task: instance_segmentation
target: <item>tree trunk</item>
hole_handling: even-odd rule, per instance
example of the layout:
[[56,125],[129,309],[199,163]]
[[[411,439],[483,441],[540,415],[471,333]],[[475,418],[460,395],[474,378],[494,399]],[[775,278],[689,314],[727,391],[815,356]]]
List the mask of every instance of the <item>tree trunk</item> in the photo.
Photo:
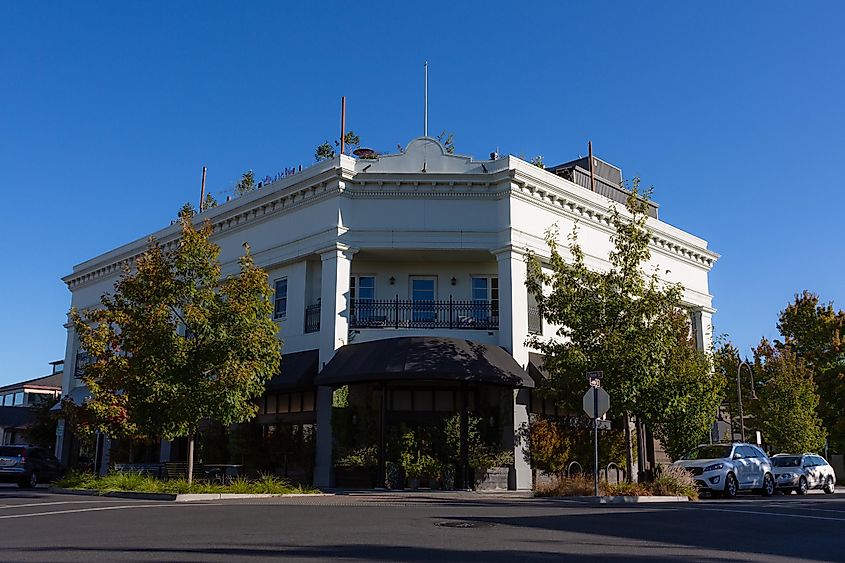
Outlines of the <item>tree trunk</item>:
[[642,421],[641,416],[637,415],[636,417],[637,455],[637,466],[638,482],[643,481],[647,481],[646,473],[645,434],[644,424]]
[[194,455],[195,434],[192,433],[189,437],[188,448],[188,457],[187,480],[189,485],[193,484],[192,483],[193,477]]
[[633,482],[633,467],[634,463],[633,458],[633,446],[630,426],[631,422],[630,414],[625,412],[624,419],[624,427],[626,450],[626,478],[627,482]]

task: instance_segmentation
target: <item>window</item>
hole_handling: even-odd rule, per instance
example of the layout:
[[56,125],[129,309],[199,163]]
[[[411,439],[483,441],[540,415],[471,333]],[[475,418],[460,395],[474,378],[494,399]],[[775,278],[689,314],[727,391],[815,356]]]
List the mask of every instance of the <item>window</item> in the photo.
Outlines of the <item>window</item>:
[[413,321],[418,322],[434,322],[436,319],[435,300],[436,296],[436,277],[412,277],[411,280],[412,314]]
[[13,396],[12,394],[8,394],[3,397],[3,406],[12,406]]
[[375,299],[375,276],[367,275],[357,275],[350,278],[350,289],[351,311],[353,317],[360,321],[366,321],[370,320],[373,314],[373,308],[370,303]]
[[24,401],[24,393],[22,392],[18,392],[14,394],[13,405],[16,406],[23,405]]
[[497,277],[479,276],[473,276],[471,282],[472,299],[473,303],[477,305],[473,312],[473,318],[478,321],[486,321],[490,318],[497,318],[499,315],[499,290]]
[[275,281],[274,312],[274,319],[286,318],[287,302],[287,297],[288,281],[286,277]]

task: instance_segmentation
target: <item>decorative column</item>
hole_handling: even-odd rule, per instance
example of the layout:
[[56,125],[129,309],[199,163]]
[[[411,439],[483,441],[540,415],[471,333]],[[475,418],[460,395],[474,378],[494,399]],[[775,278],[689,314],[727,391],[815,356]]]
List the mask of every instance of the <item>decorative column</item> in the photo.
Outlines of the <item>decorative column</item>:
[[[77,351],[76,342],[76,335],[74,325],[69,321],[64,324],[67,333],[66,349],[63,367],[62,382],[62,389],[60,399],[69,394],[71,390],[75,385],[76,367],[76,355]],[[70,457],[69,446],[72,442],[69,435],[71,429],[67,426],[66,421],[62,418],[57,422],[56,441],[54,454],[63,464],[67,465]]]
[[[330,361],[336,350],[347,343],[349,326],[348,311],[349,287],[352,251],[345,245],[338,244],[320,252],[322,263],[319,363],[320,370]],[[316,403],[316,452],[314,482],[316,487],[333,487],[332,454],[332,401],[333,389],[329,386],[319,386],[317,390]]]
[[690,317],[692,331],[696,344],[696,346],[699,350],[708,351],[712,348],[712,316],[714,309],[707,307],[702,307],[692,310]]
[[[511,354],[519,365],[526,369],[528,364],[528,350],[525,345],[528,334],[528,298],[526,285],[527,269],[524,250],[509,246],[494,252],[498,263],[499,297],[499,344]],[[525,458],[525,447],[524,438],[528,425],[529,389],[521,388],[513,391],[513,417],[511,431],[515,473],[515,488],[519,490],[530,490],[532,486],[531,468]]]

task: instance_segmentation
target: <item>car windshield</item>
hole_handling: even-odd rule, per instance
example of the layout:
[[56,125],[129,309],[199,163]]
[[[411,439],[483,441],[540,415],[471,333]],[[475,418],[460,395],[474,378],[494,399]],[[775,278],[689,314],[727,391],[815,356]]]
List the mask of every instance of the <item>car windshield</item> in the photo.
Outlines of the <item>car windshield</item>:
[[0,456],[7,457],[16,457],[21,455],[23,448],[19,447],[0,446]]
[[775,467],[801,467],[801,456],[779,456],[772,458],[772,465]]
[[715,459],[726,458],[730,455],[731,447],[730,445],[702,445],[691,451],[682,458],[685,459],[690,460],[707,459]]

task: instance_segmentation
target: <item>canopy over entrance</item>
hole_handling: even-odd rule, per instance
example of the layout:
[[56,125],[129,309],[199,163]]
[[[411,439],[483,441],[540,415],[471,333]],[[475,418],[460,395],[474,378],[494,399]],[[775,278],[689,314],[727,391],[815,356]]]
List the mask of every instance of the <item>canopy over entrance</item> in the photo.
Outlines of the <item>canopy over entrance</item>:
[[314,388],[314,381],[317,374],[319,358],[319,351],[315,349],[281,355],[280,372],[273,376],[265,385],[266,391],[282,391],[306,389]]
[[510,354],[501,347],[462,339],[439,337],[422,337],[417,336],[385,339],[347,345],[340,348],[318,376],[316,383],[320,385],[340,386],[351,383],[423,380],[439,380],[500,385],[510,387],[535,387],[532,378],[521,368]]

